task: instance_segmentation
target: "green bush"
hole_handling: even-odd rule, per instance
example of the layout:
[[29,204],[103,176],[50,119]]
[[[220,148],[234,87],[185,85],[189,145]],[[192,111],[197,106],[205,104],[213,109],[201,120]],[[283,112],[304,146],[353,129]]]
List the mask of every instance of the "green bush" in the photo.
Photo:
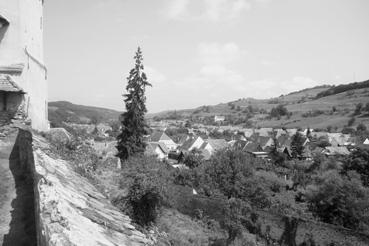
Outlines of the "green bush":
[[306,196],[309,203],[309,209],[318,217],[325,222],[342,226],[353,229],[359,229],[362,223],[367,224],[368,222],[368,213],[366,212],[369,208],[369,193],[368,189],[362,186],[360,177],[357,173],[352,172],[347,176],[342,176],[335,170],[330,170],[316,177],[315,184],[311,185],[307,188]]
[[160,207],[162,203],[162,197],[159,185],[155,179],[144,174],[140,174],[135,178],[133,183],[129,189],[128,200],[128,204],[131,208],[132,217],[135,222],[142,226],[147,226],[156,221]]

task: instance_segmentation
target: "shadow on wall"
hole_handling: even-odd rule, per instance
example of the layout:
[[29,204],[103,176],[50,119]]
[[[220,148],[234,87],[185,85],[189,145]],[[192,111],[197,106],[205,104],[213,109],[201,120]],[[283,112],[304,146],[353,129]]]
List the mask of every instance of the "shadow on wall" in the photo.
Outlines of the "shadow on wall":
[[16,197],[11,204],[13,209],[11,215],[10,229],[8,234],[4,236],[3,246],[13,246],[17,245],[22,246],[37,246],[37,241],[36,230],[35,215],[33,183],[33,179],[30,170],[31,163],[26,162],[34,161],[26,157],[32,152],[27,153],[28,151],[21,148],[20,142],[25,140],[21,138],[21,134],[26,134],[21,131],[18,134],[17,139],[9,159],[9,166],[15,181]]
[[2,41],[9,26],[10,25],[6,25],[1,27],[2,23],[1,25],[1,19],[0,22],[0,44],[1,42]]

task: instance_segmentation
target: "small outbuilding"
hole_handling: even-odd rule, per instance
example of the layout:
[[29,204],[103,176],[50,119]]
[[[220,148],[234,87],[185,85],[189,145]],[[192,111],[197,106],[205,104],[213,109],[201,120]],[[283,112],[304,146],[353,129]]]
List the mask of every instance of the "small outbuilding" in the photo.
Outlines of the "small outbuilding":
[[0,113],[1,111],[0,118],[0,124],[9,122],[12,118],[19,118],[24,116],[24,93],[23,89],[18,86],[15,82],[10,75],[0,74]]

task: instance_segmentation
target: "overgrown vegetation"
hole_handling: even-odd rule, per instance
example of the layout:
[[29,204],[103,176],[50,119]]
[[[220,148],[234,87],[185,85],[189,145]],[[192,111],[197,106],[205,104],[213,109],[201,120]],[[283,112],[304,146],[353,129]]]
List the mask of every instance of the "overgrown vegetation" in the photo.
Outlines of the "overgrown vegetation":
[[369,80],[366,80],[368,81],[349,83],[350,84],[344,84],[336,86],[334,86],[325,91],[318,93],[316,97],[319,98],[337,94],[348,91],[352,90],[357,89],[369,88]]

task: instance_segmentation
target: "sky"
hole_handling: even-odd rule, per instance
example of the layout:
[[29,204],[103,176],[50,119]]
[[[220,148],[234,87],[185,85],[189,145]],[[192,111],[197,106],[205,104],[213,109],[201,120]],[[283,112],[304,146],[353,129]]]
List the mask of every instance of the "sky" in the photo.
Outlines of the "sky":
[[134,64],[133,56],[139,45],[143,51],[145,70],[152,87],[147,88],[147,106],[150,113],[167,110],[192,108],[204,105],[212,105],[244,98],[267,98],[274,97],[297,90],[324,84],[340,84],[369,79],[369,0],[51,0],[45,1],[44,16],[44,33],[45,61],[48,67],[49,101],[64,100],[79,104],[124,110],[123,94],[127,83],[127,77]]

